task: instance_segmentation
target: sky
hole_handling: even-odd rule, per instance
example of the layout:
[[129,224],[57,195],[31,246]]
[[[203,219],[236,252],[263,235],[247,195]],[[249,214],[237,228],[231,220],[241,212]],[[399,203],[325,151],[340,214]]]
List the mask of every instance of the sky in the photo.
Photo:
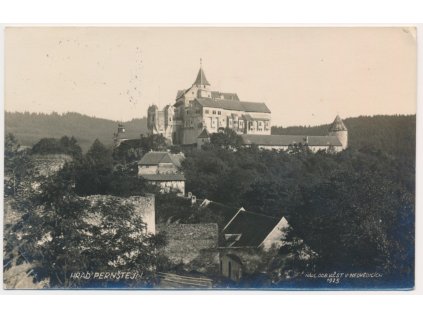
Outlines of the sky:
[[146,116],[148,106],[154,103],[161,107],[174,103],[177,90],[189,88],[195,80],[202,59],[203,69],[214,90],[237,93],[242,101],[264,102],[272,112],[272,124],[281,126],[325,124],[331,122],[338,113],[342,118],[381,114],[416,114],[417,75],[416,32],[415,28],[305,28],[256,28],[236,27],[232,28],[120,27],[12,27],[5,30],[5,107],[6,111],[53,112],[77,112],[96,117],[123,121]]

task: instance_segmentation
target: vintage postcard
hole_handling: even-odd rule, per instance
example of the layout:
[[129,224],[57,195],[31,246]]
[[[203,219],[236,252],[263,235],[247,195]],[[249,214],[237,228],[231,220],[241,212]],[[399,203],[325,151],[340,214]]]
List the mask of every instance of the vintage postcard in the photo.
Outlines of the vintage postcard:
[[409,290],[414,288],[415,266],[415,192],[417,39],[414,27],[41,27],[5,27],[5,89],[3,289],[80,289],[317,290]]

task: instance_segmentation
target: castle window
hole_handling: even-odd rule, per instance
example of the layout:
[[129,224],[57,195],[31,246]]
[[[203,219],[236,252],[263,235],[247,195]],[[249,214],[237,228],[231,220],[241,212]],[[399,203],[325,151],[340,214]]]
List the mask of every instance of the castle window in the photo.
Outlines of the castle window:
[[205,114],[209,114],[209,110],[205,110]]
[[218,115],[221,115],[221,111],[218,111]]
[[215,116],[216,112],[215,109],[214,111],[213,109],[212,114],[214,114]]

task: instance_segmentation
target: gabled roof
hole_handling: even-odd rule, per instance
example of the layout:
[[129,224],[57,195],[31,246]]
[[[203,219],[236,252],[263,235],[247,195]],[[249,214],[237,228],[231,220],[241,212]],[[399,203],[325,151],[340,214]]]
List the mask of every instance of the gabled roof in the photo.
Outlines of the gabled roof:
[[161,163],[173,163],[176,167],[180,167],[181,163],[184,158],[184,154],[172,154],[168,152],[159,152],[151,151],[147,153],[146,153],[139,162],[140,165],[157,165]]
[[331,131],[347,131],[347,129],[341,118],[337,115],[333,123],[330,125],[328,130]]
[[277,225],[280,222],[281,218],[277,218],[244,210],[240,210],[230,222],[229,222],[221,233],[225,235],[233,235],[240,234],[239,239],[229,241],[230,247],[258,247],[266,238],[269,234]]
[[[234,100],[239,101],[239,98],[237,94],[235,93],[231,93],[215,91],[211,91],[211,98],[216,99],[223,99],[221,98],[228,100]],[[176,96],[176,100],[183,96],[190,88],[182,90],[178,90]]]
[[221,99],[203,98],[199,98],[195,100],[204,107],[216,108],[239,111],[252,112],[271,113],[267,106],[263,103],[252,102],[248,102],[236,100]]
[[209,85],[210,87],[210,83],[207,80],[205,76],[204,72],[202,68],[200,68],[196,79],[193,85]]
[[223,224],[224,225],[226,225],[236,214],[240,209],[241,208],[234,208],[220,203],[205,199],[201,204],[200,207],[209,209],[211,211],[222,218]]
[[246,135],[241,135],[242,140],[244,145],[248,145],[255,144],[259,146],[287,146],[295,144],[307,144],[310,146],[343,146],[339,140],[336,136],[315,136],[293,135],[256,135],[248,134]]
[[184,89],[186,90],[179,90],[177,91],[176,100],[183,96],[187,91],[189,89]]
[[209,138],[209,135],[206,128],[204,128],[200,134],[199,134],[197,138]]
[[216,91],[211,91],[211,97],[215,99],[219,99],[223,97],[223,99],[231,100],[235,100],[239,101],[239,99],[236,93],[228,93]]

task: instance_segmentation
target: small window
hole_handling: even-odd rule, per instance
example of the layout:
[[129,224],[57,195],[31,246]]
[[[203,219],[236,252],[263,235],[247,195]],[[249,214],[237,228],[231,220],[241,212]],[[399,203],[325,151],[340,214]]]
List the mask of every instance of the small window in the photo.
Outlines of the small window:
[[216,114],[216,111],[214,110],[213,109],[212,114]]
[[205,114],[209,114],[209,110],[205,110]]
[[221,111],[218,111],[218,115],[221,115]]

